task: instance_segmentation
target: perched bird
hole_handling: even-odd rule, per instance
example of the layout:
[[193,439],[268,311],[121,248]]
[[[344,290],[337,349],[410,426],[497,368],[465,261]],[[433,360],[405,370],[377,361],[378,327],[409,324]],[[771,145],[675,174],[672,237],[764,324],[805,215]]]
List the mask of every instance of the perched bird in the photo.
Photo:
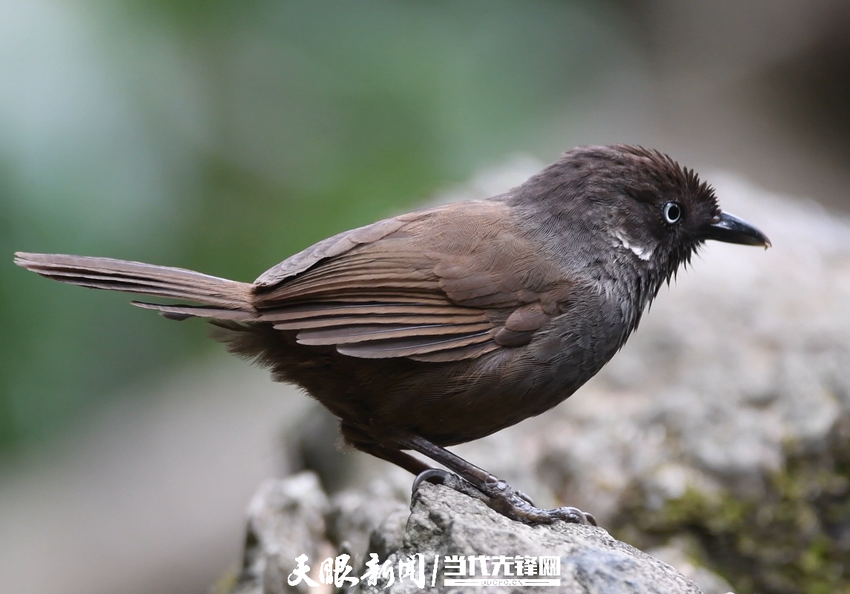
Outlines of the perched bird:
[[[274,379],[299,385],[339,418],[341,434],[350,446],[401,466],[424,479],[437,479],[478,497],[507,516],[527,523],[548,523],[558,519],[591,523],[593,517],[574,508],[542,509],[492,475],[443,448],[480,438],[550,409],[571,395],[606,364],[635,330],[648,304],[706,239],[768,247],[769,239],[749,224],[719,209],[713,189],[663,153],[629,145],[575,148],[518,187],[491,199],[455,203],[405,214],[330,237],[268,269],[253,283],[237,282],[182,269],[112,259],[64,255],[17,253],[15,263],[43,276],[71,284],[192,302],[188,304],[133,303],[175,320],[193,317],[208,318],[232,353],[254,359],[271,370]],[[414,450],[449,468],[461,478],[432,468],[405,451]]]

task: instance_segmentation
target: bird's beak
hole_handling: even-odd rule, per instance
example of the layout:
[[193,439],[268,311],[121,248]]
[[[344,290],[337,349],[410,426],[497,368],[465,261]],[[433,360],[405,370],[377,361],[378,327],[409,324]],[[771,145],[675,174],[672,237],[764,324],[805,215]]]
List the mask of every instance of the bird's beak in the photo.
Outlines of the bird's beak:
[[718,218],[713,222],[704,228],[704,238],[731,243],[759,246],[766,248],[771,246],[770,240],[760,231],[745,221],[729,213],[721,212]]

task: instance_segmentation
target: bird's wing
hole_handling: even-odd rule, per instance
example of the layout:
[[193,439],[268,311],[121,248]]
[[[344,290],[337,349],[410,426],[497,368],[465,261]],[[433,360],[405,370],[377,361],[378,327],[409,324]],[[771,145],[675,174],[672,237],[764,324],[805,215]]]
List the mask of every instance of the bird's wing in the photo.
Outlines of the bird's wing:
[[276,266],[258,279],[253,302],[260,321],[272,324],[277,329],[298,331],[297,340],[304,345],[333,345],[342,354],[365,358],[405,357],[425,361],[448,361],[473,358],[498,348],[522,346],[567,303],[570,286],[555,264],[543,256],[529,240],[505,230],[512,228],[509,209],[499,202],[485,201],[454,204],[398,217],[330,238]]

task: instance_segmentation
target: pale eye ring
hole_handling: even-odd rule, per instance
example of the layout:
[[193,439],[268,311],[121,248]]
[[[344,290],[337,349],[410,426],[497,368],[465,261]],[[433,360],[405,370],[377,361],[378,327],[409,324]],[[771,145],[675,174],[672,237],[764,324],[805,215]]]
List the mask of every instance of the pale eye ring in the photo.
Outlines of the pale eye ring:
[[663,206],[663,213],[665,220],[668,224],[676,224],[681,221],[683,214],[682,206],[677,201],[668,201]]

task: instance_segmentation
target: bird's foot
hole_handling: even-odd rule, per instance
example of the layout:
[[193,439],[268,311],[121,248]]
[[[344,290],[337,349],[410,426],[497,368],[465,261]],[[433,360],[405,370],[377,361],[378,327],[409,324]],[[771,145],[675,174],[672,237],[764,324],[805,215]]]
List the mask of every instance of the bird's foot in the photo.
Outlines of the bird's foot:
[[412,487],[412,492],[415,493],[423,482],[429,482],[446,486],[454,490],[487,503],[487,496],[467,481],[455,474],[441,469],[431,468],[420,473],[414,480]]
[[480,500],[492,509],[513,520],[533,525],[538,524],[551,524],[559,520],[567,522],[594,526],[598,525],[593,515],[582,511],[574,507],[564,507],[551,509],[537,508],[529,497],[520,491],[514,490],[508,483],[493,476],[481,486],[477,487],[455,474],[439,469],[429,469],[419,474],[414,481],[412,489],[415,493],[422,482],[427,481],[442,484],[464,494]]

